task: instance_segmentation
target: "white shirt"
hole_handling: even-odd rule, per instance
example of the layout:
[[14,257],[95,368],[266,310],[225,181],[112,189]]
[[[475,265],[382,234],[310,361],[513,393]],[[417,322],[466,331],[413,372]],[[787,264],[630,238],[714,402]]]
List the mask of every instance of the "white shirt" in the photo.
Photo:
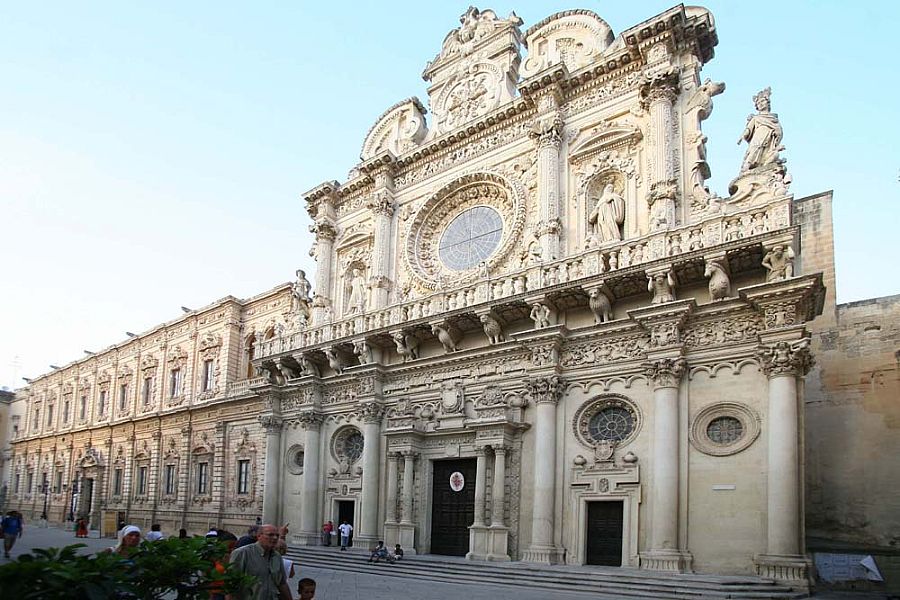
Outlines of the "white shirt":
[[158,541],[164,539],[163,533],[158,531],[151,531],[146,534],[145,539],[148,541]]
[[349,536],[353,529],[353,527],[349,524],[347,523],[339,525],[339,529],[340,531],[342,536]]

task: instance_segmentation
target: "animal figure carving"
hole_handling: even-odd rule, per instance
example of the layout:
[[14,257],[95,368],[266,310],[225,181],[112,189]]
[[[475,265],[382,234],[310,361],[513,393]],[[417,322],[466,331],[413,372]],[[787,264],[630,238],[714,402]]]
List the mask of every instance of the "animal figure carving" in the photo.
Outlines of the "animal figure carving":
[[299,362],[300,362],[302,369],[304,375],[320,376],[319,366],[314,362],[306,355],[302,355]]
[[497,344],[505,341],[505,337],[500,323],[493,317],[487,314],[479,316],[484,331],[488,338],[490,344]]
[[709,278],[709,290],[710,298],[714,301],[718,301],[731,297],[731,283],[726,269],[719,261],[710,261],[706,263],[704,276]]
[[592,313],[597,324],[611,321],[613,319],[611,303],[609,296],[599,287],[589,291],[589,305]]
[[329,363],[329,366],[340,376],[343,372],[344,366],[342,362],[341,358],[334,349],[329,348],[324,351]]
[[398,355],[402,357],[403,361],[414,360],[419,358],[418,349],[419,341],[415,336],[406,334],[403,332],[396,332],[392,337],[395,343]]
[[446,352],[454,352],[458,350],[456,343],[448,328],[447,328],[437,324],[432,325],[432,331],[437,337]]

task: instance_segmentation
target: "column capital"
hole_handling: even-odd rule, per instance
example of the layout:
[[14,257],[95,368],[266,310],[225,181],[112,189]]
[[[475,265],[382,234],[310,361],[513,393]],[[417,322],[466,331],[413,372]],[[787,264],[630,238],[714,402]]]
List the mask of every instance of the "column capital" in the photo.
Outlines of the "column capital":
[[317,221],[309,227],[310,232],[314,234],[317,241],[324,241],[333,242],[337,236],[337,228],[330,220],[322,219]]
[[318,431],[321,427],[325,417],[320,413],[316,411],[303,411],[296,417],[302,429],[307,430],[313,430]]
[[382,216],[390,218],[395,213],[396,205],[393,199],[393,195],[386,189],[380,189],[375,191],[367,201],[367,207],[375,216]]
[[527,394],[535,404],[550,403],[556,405],[559,401],[566,385],[564,380],[558,375],[555,375],[531,377],[526,380],[525,385]]
[[677,97],[680,90],[677,70],[673,69],[650,75],[644,75],[640,90],[641,104],[646,108],[658,102],[667,102],[672,105]]
[[399,451],[390,451],[386,453],[387,459],[389,461],[398,462],[402,455],[403,454]]
[[359,415],[364,424],[380,424],[385,412],[384,407],[382,404],[375,402],[368,402],[359,406]]
[[674,301],[663,304],[657,304],[628,311],[629,317],[641,325],[644,329],[650,333],[650,348],[654,350],[679,345],[681,341],[681,332],[687,320],[696,306],[695,300],[689,298],[688,300]]
[[665,388],[678,387],[682,377],[686,370],[687,364],[685,359],[681,357],[675,357],[671,358],[660,358],[646,362],[643,366],[644,373],[654,385],[654,389]]
[[407,460],[414,460],[418,458],[419,454],[419,453],[412,450],[405,450],[400,452],[401,455],[402,453],[403,458]]
[[552,112],[537,117],[532,124],[529,136],[537,145],[540,148],[550,147],[559,150],[562,140],[563,121],[558,112]]
[[510,449],[506,445],[500,444],[495,445],[493,443],[491,446],[493,451],[496,456],[504,456]]
[[760,364],[760,368],[769,378],[788,375],[798,377],[804,377],[816,362],[809,350],[810,338],[805,337],[796,341],[779,341],[772,344],[761,344],[756,351],[756,356]]
[[259,424],[265,429],[267,435],[271,435],[280,434],[282,427],[283,421],[281,417],[274,415],[262,415],[258,417]]
[[477,457],[485,457],[487,454],[487,445],[486,445],[481,444],[474,447],[474,451]]

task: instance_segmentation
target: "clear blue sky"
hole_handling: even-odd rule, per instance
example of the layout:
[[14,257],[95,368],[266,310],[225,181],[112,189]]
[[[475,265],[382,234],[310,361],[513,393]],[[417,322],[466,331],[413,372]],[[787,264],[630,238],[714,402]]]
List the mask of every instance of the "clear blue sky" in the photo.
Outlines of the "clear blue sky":
[[[420,73],[469,2],[409,2],[141,2],[3,2],[0,6],[0,239],[2,290],[0,294],[0,385],[19,386],[18,375],[33,376],[124,339],[124,331],[140,332],[180,314],[180,306],[199,307],[229,294],[246,298],[288,280],[299,265],[311,271],[310,236],[300,194],[326,179],[344,179],[373,120],[396,101],[414,95],[427,99]],[[900,136],[896,23],[900,22],[900,2],[767,2],[707,2],[716,17],[720,43],[704,74],[728,84],[705,127],[715,190],[724,195],[744,151],[736,145],[756,91],[771,85],[773,106],[785,128],[786,157],[797,197],[833,188],[839,302],[900,293],[896,277]],[[588,7],[602,16],[617,33],[674,5],[670,2],[521,2],[487,5],[503,15],[514,9],[528,26],[558,10]]]

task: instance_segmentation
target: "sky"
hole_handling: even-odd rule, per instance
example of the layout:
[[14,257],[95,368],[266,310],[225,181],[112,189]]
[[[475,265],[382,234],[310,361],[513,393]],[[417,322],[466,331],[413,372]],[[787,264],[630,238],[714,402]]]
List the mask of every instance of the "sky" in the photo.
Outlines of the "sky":
[[[314,271],[302,194],[325,180],[344,180],[373,121],[389,106],[412,95],[428,101],[421,73],[470,2],[308,1],[253,3],[223,2],[0,2],[0,386],[21,387],[23,380],[125,340],[125,331],[140,333],[182,314],[180,307],[199,308],[228,295],[248,298],[292,279],[296,267]],[[728,84],[704,126],[712,171],[711,188],[722,196],[738,169],[745,147],[736,145],[757,90],[772,86],[772,106],[784,128],[785,156],[797,198],[833,189],[838,302],[846,302],[898,293],[896,261],[900,167],[896,23],[900,21],[900,2],[755,1],[710,1],[720,42],[702,75]],[[484,5],[504,17],[513,9],[529,26],[557,11],[585,7],[604,17],[616,34],[675,5],[672,1],[536,2],[522,0]]]

